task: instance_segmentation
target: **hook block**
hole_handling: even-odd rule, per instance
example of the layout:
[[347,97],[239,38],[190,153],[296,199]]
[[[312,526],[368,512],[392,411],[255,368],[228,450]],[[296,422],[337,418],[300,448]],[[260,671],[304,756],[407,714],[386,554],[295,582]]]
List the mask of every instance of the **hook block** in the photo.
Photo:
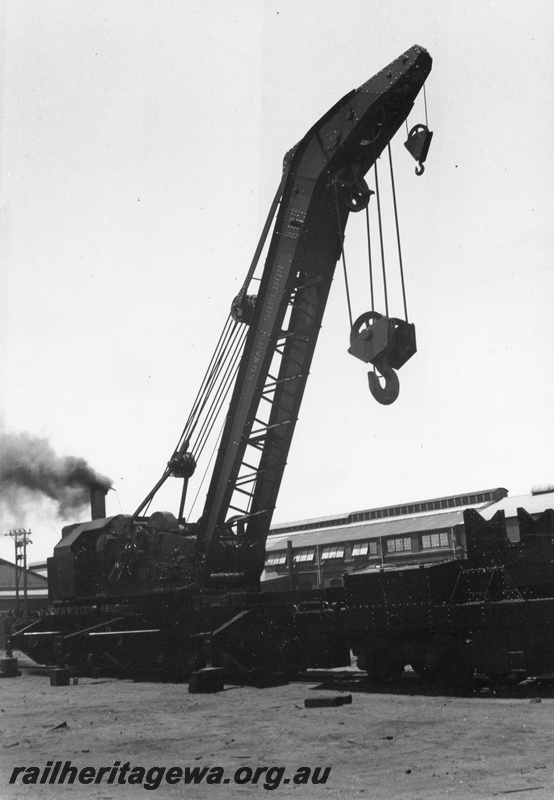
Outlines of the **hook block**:
[[407,141],[404,143],[407,150],[418,163],[421,169],[427,157],[433,134],[425,124],[417,124],[409,132]]
[[398,369],[416,352],[415,326],[403,320],[396,318],[389,318],[376,312],[366,312],[357,319],[352,328],[350,336],[350,346],[348,352],[366,363],[371,363],[379,368],[379,364],[385,359],[391,368]]

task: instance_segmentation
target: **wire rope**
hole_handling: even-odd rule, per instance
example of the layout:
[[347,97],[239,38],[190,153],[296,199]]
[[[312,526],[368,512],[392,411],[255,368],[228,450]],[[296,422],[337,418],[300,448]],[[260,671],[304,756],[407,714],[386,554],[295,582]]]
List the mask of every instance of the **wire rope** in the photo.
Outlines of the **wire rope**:
[[233,346],[233,350],[227,362],[225,370],[222,374],[217,393],[215,393],[210,406],[206,414],[195,444],[192,451],[195,461],[199,459],[216,421],[227,396],[231,385],[236,375],[248,329],[246,327],[237,338],[236,336]]
[[[214,372],[209,388],[206,394],[200,410],[204,418],[209,417],[210,411],[205,412],[211,398],[211,404],[210,409],[213,408],[213,404],[218,401],[219,394],[221,393],[221,387],[225,382],[225,376],[229,369],[229,364],[233,360],[238,341],[239,347],[244,339],[244,333],[241,325],[237,325],[228,343],[224,356],[219,363],[217,372]],[[199,415],[194,427],[200,422],[200,413]]]
[[189,511],[186,518],[189,518],[192,514],[199,496],[206,479],[207,474],[215,455],[216,450],[222,434],[223,432],[224,422],[221,427],[220,432],[213,446],[212,451],[201,480],[197,491],[193,500]]
[[382,223],[381,205],[379,184],[377,163],[377,159],[375,159],[374,168],[375,176],[376,194],[378,214],[378,220],[380,244],[382,268],[385,309],[385,313],[387,317],[389,316],[388,305],[388,300],[387,281],[385,261],[384,243]]
[[348,278],[345,254],[344,245],[344,233],[341,227],[340,216],[336,189],[335,187],[334,197],[337,216],[337,225],[340,239],[341,255],[345,285],[346,296],[349,319],[351,329],[353,326],[353,320],[351,304]]
[[229,331],[232,326],[237,324],[230,315],[227,319],[203,379],[201,385],[182,433],[178,445],[178,450],[182,442],[190,438],[202,409],[211,390],[211,388],[221,366],[221,362],[225,355],[227,344],[229,337]]
[[406,294],[403,263],[401,245],[396,195],[391,146],[389,141],[388,149],[390,172],[392,193],[394,212],[396,233],[398,250],[398,255],[403,299],[405,318],[406,322],[408,322],[408,315]]
[[[197,441],[202,439],[205,434],[206,426],[211,418],[215,403],[220,407],[228,390],[227,379],[230,369],[243,345],[247,330],[239,323],[232,320],[233,327],[225,342],[222,336],[219,342],[223,345],[216,350],[217,357],[212,357],[212,368],[208,370],[203,383],[203,387],[196,400],[187,425],[181,437],[180,442],[186,442],[195,459],[198,446],[191,446],[191,439],[198,425],[200,425],[200,431],[197,435]],[[227,331],[230,326],[226,325]]]
[[424,82],[423,87],[424,106],[425,116],[425,123],[427,128],[429,127],[428,124],[428,113],[427,106],[426,87]]
[[372,259],[371,246],[370,225],[369,214],[369,205],[365,208],[366,223],[367,241],[368,251],[369,273],[370,294],[371,300],[371,311],[374,311],[375,306],[374,303],[374,294],[373,271]]

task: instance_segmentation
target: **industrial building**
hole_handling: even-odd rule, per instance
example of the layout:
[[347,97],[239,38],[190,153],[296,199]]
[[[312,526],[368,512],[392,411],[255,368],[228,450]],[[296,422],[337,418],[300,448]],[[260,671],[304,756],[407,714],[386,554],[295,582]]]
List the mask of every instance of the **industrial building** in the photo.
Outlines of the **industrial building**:
[[533,487],[530,494],[509,497],[506,488],[497,488],[360,511],[334,516],[274,525],[267,543],[265,570],[262,578],[264,591],[279,591],[287,588],[302,589],[341,587],[344,573],[370,568],[378,569],[387,566],[403,566],[416,563],[430,563],[447,559],[462,558],[466,555],[463,512],[469,508],[475,509],[487,520],[502,510],[506,517],[508,536],[513,542],[519,539],[517,508],[523,508],[535,519],[554,504],[554,485]]
[[[324,517],[273,525],[267,542],[265,570],[262,576],[262,591],[279,591],[293,587],[300,590],[341,586],[344,573],[370,568],[418,563],[428,563],[465,556],[465,543],[463,511],[473,507],[487,520],[500,510],[505,514],[508,535],[513,542],[519,539],[517,508],[523,508],[535,518],[554,505],[554,485],[533,487],[530,494],[511,496],[501,487]],[[14,564],[0,558],[0,614],[15,608],[19,599],[20,610],[23,606],[23,569],[19,568],[19,585],[16,587],[16,569]],[[47,606],[48,586],[45,562],[35,562],[27,571],[27,601],[30,610],[42,609]]]
[[24,614],[26,606],[28,612],[46,609],[48,602],[48,583],[45,576],[37,573],[30,569],[24,569],[0,557],[0,614],[11,612],[16,615]]

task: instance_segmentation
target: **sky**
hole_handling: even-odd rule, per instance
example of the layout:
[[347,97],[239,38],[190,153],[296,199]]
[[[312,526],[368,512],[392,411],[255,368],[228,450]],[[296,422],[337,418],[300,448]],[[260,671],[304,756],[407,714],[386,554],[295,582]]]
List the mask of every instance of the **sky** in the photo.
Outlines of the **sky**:
[[[113,480],[107,513],[132,513],[159,478],[177,442],[233,299],[246,274],[281,174],[282,157],[333,104],[416,43],[429,50],[434,65],[426,87],[428,124],[434,135],[424,175],[416,177],[402,129],[392,143],[409,314],[417,329],[418,352],[400,371],[400,398],[391,406],[379,406],[367,390],[366,366],[347,354],[350,328],[341,271],[337,269],[273,522],[283,522],[502,486],[515,495],[554,480],[551,452],[554,337],[554,153],[554,7],[550,0],[504,3],[491,0],[386,0],[201,0],[5,0],[1,6],[0,187],[0,430],[45,438],[60,457],[79,457]],[[62,526],[53,501],[28,499],[0,508],[0,556],[12,560],[13,542],[1,535],[14,526],[32,529],[29,562],[50,556]],[[354,317],[370,309],[363,215],[350,214],[345,243]],[[177,486],[173,484],[152,508],[177,511]],[[422,96],[408,120],[410,126],[427,120]],[[191,516],[199,517],[206,487],[192,488],[200,496]]]

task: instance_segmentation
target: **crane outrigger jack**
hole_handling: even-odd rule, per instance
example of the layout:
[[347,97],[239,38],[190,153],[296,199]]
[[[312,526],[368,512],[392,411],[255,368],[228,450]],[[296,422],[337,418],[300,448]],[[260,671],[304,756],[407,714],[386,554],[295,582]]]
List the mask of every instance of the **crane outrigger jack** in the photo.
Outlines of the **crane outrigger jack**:
[[[432,59],[424,48],[415,45],[368,81],[339,100],[285,156],[283,174],[250,269],[233,307],[183,434],[160,480],[134,513],[67,526],[49,561],[49,588],[54,614],[27,632],[18,644],[46,645],[45,624],[65,640],[67,661],[81,666],[99,662],[123,673],[136,671],[135,654],[140,653],[141,669],[186,675],[203,658],[198,635],[211,632],[209,661],[242,666],[245,675],[265,664],[274,668],[291,653],[291,609],[282,601],[272,605],[259,594],[266,541],[337,261],[341,255],[348,214],[365,209],[372,194],[364,178],[406,119],[431,69]],[[375,384],[372,390],[381,402],[390,403],[398,392],[395,371],[416,350],[413,325],[372,312],[357,320],[351,336],[351,353],[374,364],[387,381],[385,388]],[[227,390],[232,393],[200,521],[188,522],[184,510],[186,490]],[[144,514],[161,485],[171,476],[184,480],[180,511]],[[255,274],[266,239],[268,243],[265,264]],[[140,645],[146,635],[151,646]],[[258,292],[250,291],[253,280]]]

